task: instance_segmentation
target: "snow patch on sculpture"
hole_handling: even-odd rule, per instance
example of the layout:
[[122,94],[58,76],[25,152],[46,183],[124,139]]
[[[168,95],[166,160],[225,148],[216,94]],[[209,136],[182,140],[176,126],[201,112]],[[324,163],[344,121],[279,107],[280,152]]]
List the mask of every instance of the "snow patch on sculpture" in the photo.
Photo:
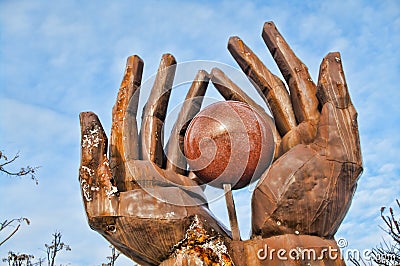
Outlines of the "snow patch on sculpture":
[[227,248],[220,235],[210,236],[204,228],[197,215],[193,217],[193,221],[187,230],[184,239],[174,246],[174,251],[172,255],[181,266],[186,261],[195,262],[195,265],[216,265],[227,266],[234,265],[233,262],[228,254]]

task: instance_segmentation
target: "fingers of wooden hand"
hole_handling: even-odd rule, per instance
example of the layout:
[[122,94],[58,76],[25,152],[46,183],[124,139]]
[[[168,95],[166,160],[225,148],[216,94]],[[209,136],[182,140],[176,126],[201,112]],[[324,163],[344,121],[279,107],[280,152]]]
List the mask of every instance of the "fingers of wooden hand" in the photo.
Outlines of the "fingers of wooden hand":
[[281,142],[281,138],[279,133],[276,128],[274,120],[267,114],[263,108],[259,105],[249,96],[237,85],[221,70],[217,68],[213,68],[211,72],[211,80],[213,84],[224,98],[227,100],[239,101],[247,104],[256,109],[259,114],[264,117],[269,124],[272,130],[273,135],[275,144],[275,151],[274,158],[278,157],[279,146]]
[[321,65],[318,87],[318,97],[321,105],[323,106],[315,144],[317,149],[321,147],[322,151],[328,158],[344,162],[350,162],[355,163],[361,167],[362,161],[358,128],[357,119],[357,113],[351,102],[347,87],[339,53],[330,53],[324,59]]
[[169,100],[176,68],[176,59],[170,54],[163,54],[155,80],[155,81],[148,100],[144,108],[142,117],[141,138],[141,146],[142,158],[145,160],[149,160],[155,163],[161,167],[163,166],[164,159],[163,144],[162,145],[163,137],[163,126],[166,115]]
[[[109,205],[109,199],[116,190],[116,188],[112,186],[111,181],[112,177],[106,153],[107,153],[107,138],[102,126],[97,116],[91,112],[85,112],[80,114],[81,134],[81,164],[79,173],[79,177],[85,206],[89,217],[95,213],[104,211],[111,212]],[[91,203],[95,201],[97,202],[102,201],[107,202],[104,204],[93,204]],[[94,206],[89,207],[90,204]]]
[[346,108],[352,104],[350,98],[343,70],[341,57],[339,52],[334,52],[328,54],[323,60],[320,67],[319,77],[317,91],[317,96],[319,100],[321,107],[327,102],[331,102],[336,108]]
[[273,22],[266,22],[263,29],[262,36],[269,50],[281,71],[289,87],[293,108],[298,122],[309,121],[315,124],[317,124],[319,116],[318,107],[318,101],[316,97],[316,87],[309,74],[308,69],[293,52],[285,40],[279,32]]
[[209,76],[207,72],[201,69],[197,74],[187,94],[171,133],[167,146],[167,156],[166,169],[170,169],[179,174],[187,174],[186,168],[187,164],[186,159],[183,153],[184,147],[184,138],[187,127],[193,118],[200,110],[203,100],[209,81]]
[[83,112],[80,114],[81,134],[81,162],[86,165],[87,164],[93,164],[97,167],[99,163],[106,154],[107,150],[108,139],[98,118],[97,115],[92,112]]
[[110,162],[112,173],[116,180],[115,181],[120,191],[125,191],[126,189],[124,180],[126,175],[125,162],[130,159],[139,159],[139,148],[138,133],[136,119],[137,108],[139,99],[139,90],[141,82],[144,64],[141,58],[135,55],[128,58],[124,75],[118,94],[116,102],[113,108],[112,117],[112,125],[110,143]]
[[228,44],[228,49],[234,58],[260,94],[266,101],[274,116],[276,125],[278,130],[282,136],[296,126],[296,121],[292,107],[291,101],[288,93],[282,82],[276,76],[272,74],[250,48],[246,46],[242,40],[238,37],[230,37]]

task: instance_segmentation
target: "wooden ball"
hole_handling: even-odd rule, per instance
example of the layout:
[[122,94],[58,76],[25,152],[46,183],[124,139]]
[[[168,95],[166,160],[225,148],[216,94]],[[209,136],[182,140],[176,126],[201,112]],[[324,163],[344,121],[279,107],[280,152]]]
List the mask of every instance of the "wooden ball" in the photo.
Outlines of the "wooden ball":
[[273,157],[275,145],[271,128],[265,118],[247,104],[236,101],[223,101],[212,104],[206,107],[193,118],[187,129],[184,140],[184,150],[190,169],[204,182],[212,186],[222,188],[223,184],[231,184],[233,189],[238,189],[246,186],[253,181],[258,179],[271,163]]

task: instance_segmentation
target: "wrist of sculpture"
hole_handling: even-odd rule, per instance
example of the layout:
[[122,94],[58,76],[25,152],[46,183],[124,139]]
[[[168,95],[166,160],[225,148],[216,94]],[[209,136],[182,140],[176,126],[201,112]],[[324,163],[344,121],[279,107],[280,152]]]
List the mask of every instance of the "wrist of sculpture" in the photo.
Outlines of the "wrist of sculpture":
[[[165,266],[180,265],[203,265],[200,263],[206,263],[206,265],[213,265],[213,261],[224,262],[220,265],[246,265],[250,266],[285,265],[345,265],[343,260],[341,251],[334,239],[326,239],[321,237],[308,235],[285,234],[262,239],[263,238],[256,238],[244,241],[233,241],[227,244],[227,250],[220,249],[215,251],[211,244],[203,245],[199,243],[186,250],[185,253],[175,254],[159,265]],[[213,246],[219,246],[215,242]]]

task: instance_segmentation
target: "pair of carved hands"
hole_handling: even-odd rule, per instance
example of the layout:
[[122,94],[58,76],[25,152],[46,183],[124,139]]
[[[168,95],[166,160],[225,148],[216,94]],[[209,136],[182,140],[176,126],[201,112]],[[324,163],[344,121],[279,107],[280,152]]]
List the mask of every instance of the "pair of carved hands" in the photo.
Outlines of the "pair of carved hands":
[[[164,122],[175,72],[176,61],[172,55],[166,54],[162,58],[151,93],[143,111],[140,134],[137,128],[136,116],[144,62],[137,56],[129,57],[124,76],[113,111],[109,153],[107,157],[108,141],[98,117],[92,112],[81,113],[80,118],[82,130],[80,180],[84,204],[90,226],[101,234],[126,255],[140,263],[154,265],[168,258],[176,245],[184,239],[188,229],[195,219],[200,220],[208,234],[218,236],[229,246],[231,239],[230,232],[214,218],[208,208],[205,197],[194,173],[186,171],[186,161],[182,154],[183,138],[188,123],[200,109],[201,101],[210,80],[226,100],[242,101],[254,107],[265,117],[269,117],[263,108],[258,105],[225,75],[221,70],[214,68],[210,75],[200,69],[190,88],[166,147],[166,157],[162,143]],[[237,37],[229,38],[228,49],[271,110],[274,120],[270,120],[276,145],[273,163],[262,176],[253,192],[252,203],[252,235],[264,238],[287,234],[314,235],[326,238],[332,238],[346,214],[356,187],[356,182],[362,171],[362,162],[357,123],[357,113],[350,99],[339,53],[330,53],[322,60],[317,86],[311,79],[306,66],[298,59],[271,21],[264,24],[262,36],[288,86],[288,90],[280,79],[269,71],[256,55]]]

